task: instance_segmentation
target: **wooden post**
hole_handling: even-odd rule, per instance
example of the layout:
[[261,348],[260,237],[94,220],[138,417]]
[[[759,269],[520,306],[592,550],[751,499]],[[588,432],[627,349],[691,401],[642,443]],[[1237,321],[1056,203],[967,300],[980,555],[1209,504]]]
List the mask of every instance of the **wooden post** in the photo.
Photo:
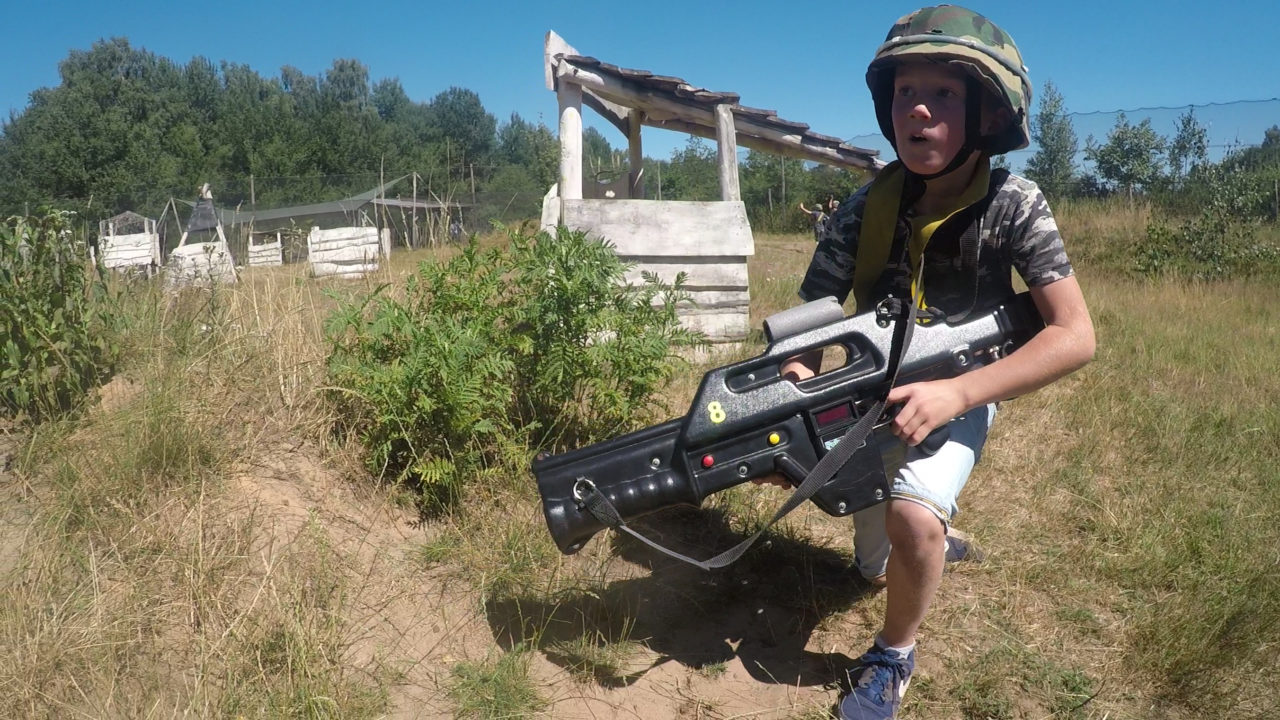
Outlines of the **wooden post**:
[[256,208],[256,198],[254,176],[251,172],[250,179],[251,201],[251,207]]
[[570,82],[568,78],[561,78],[557,92],[559,104],[559,136],[561,148],[559,182],[559,195],[562,200],[581,200],[583,196],[582,160],[583,154],[581,109],[582,99],[582,89],[580,85]]
[[645,195],[643,184],[643,158],[641,138],[642,120],[641,110],[632,109],[629,114],[628,137],[629,163],[629,197],[633,199],[643,199]]
[[786,157],[780,157],[781,171],[781,203],[784,208],[787,207],[786,192],[786,172],[785,174],[786,161]]
[[741,200],[736,151],[737,145],[732,108],[728,103],[715,106],[716,135],[719,163],[719,177],[722,201],[737,201]]

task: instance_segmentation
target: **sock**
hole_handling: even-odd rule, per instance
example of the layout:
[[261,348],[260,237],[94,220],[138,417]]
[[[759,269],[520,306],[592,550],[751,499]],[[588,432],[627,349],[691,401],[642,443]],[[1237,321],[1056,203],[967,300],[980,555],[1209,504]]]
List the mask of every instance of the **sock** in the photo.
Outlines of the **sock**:
[[907,657],[914,649],[917,643],[913,642],[905,646],[897,647],[887,644],[878,633],[874,640],[875,645],[883,649],[888,650],[904,658]]

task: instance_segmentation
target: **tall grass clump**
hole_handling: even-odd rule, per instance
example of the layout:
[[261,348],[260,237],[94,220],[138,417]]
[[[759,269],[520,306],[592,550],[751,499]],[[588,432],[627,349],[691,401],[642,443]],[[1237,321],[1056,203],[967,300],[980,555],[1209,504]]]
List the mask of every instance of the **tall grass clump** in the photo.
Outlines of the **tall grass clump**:
[[679,280],[670,287],[649,276],[641,286],[624,284],[626,267],[606,243],[588,239],[584,233],[562,229],[554,236],[509,230],[507,246],[484,249],[473,239],[459,254],[447,260],[424,261],[401,289],[385,286],[364,297],[342,301],[327,322],[329,386],[343,430],[357,436],[367,448],[370,467],[385,478],[419,488],[423,511],[435,513],[456,505],[469,478],[506,457],[526,462],[530,447],[554,449],[604,438],[647,422],[658,407],[657,394],[679,369],[671,346],[698,342],[696,336],[681,326],[675,310],[686,297]]
[[20,524],[2,524],[5,601],[0,608],[0,717],[143,717],[178,714],[202,717],[379,717],[387,712],[386,682],[376,659],[352,664],[348,652],[359,639],[351,615],[353,584],[345,557],[316,517],[299,530],[281,529],[259,500],[236,491],[255,488],[252,470],[261,451],[275,448],[289,431],[312,424],[314,383],[307,363],[323,359],[318,322],[297,308],[308,305],[308,293],[281,283],[165,293],[156,280],[110,281],[118,327],[113,341],[125,350],[113,379],[83,413],[28,425],[11,469],[0,469],[7,519],[18,517]]
[[35,421],[74,409],[107,375],[118,354],[111,331],[116,318],[105,298],[105,288],[95,275],[84,238],[70,230],[70,212],[51,212],[39,217],[12,217],[0,223],[0,326],[0,412],[9,416],[22,415]]
[[546,705],[529,675],[530,654],[525,650],[517,649],[483,662],[461,662],[454,665],[448,684],[448,694],[455,701],[455,717],[484,720],[502,720],[506,718],[524,717],[536,713]]
[[1083,429],[1078,445],[1066,451],[1049,484],[1070,500],[1057,505],[1079,546],[1087,571],[1116,593],[1097,597],[1103,613],[1124,619],[1126,665],[1148,679],[1160,704],[1198,718],[1217,714],[1241,718],[1271,718],[1280,712],[1280,699],[1270,681],[1280,670],[1274,647],[1280,645],[1280,533],[1274,519],[1280,512],[1280,411],[1279,336],[1273,331],[1280,319],[1269,300],[1273,289],[1255,280],[1206,283],[1142,282],[1093,287],[1091,298],[1101,341],[1095,366],[1062,407],[1064,424]]

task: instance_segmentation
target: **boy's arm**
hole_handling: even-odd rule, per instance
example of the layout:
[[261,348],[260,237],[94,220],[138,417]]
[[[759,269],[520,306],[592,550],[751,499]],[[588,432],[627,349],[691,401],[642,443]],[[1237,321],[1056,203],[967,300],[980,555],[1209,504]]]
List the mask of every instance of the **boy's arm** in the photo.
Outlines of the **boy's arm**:
[[950,379],[910,384],[894,388],[887,397],[890,404],[904,404],[893,423],[893,432],[910,445],[918,444],[935,428],[972,408],[1028,393],[1043,387],[1085,365],[1093,358],[1096,345],[1093,325],[1077,279],[1072,275],[1042,286],[1030,288],[1031,297],[1045,322],[1045,328],[1015,352],[997,362]]

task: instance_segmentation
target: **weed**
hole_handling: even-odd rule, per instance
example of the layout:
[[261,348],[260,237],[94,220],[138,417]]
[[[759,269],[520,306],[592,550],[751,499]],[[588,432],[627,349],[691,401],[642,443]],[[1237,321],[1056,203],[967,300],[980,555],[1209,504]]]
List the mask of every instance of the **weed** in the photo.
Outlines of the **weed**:
[[545,708],[545,703],[529,676],[529,656],[526,650],[516,649],[484,662],[460,662],[453,667],[447,693],[454,700],[457,717],[496,720],[526,716]]
[[86,242],[69,229],[70,212],[51,212],[41,217],[16,217],[0,222],[0,315],[0,413],[9,416],[23,415],[33,422],[69,411],[81,405],[86,396],[108,375],[119,355],[114,333],[117,320],[105,287],[93,273]]

